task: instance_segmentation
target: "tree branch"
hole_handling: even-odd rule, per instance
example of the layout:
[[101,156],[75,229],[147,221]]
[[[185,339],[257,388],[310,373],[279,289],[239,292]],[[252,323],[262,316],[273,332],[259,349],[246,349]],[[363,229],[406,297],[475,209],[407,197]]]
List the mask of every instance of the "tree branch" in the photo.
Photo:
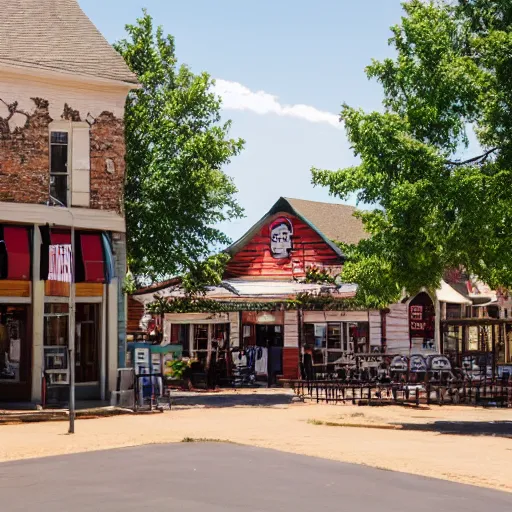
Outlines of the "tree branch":
[[477,162],[481,160],[483,162],[493,153],[495,152],[500,148],[496,147],[489,150],[483,154],[464,161],[452,161],[448,160],[447,159],[446,164],[454,166],[460,166],[468,164]]

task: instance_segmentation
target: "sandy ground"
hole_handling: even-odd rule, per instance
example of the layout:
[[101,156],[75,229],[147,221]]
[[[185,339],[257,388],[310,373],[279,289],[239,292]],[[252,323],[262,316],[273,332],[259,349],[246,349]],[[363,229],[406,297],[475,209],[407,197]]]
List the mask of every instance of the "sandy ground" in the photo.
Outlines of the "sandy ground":
[[[55,455],[155,443],[180,442],[187,438],[227,441],[336,460],[369,465],[375,467],[428,476],[498,489],[512,491],[512,410],[489,410],[459,407],[434,407],[424,410],[389,407],[378,408],[305,404],[293,404],[268,407],[191,408],[150,415],[138,415],[76,421],[76,435],[67,435],[67,423],[58,422],[0,426],[0,461]],[[473,422],[470,427],[481,435],[455,435],[438,432],[438,422]],[[497,425],[489,422],[503,422],[501,435],[488,435],[487,426]],[[408,430],[416,425],[429,427],[432,431]],[[390,425],[401,430],[384,429]],[[338,425],[328,427],[325,422]],[[359,425],[351,427],[345,424]]]

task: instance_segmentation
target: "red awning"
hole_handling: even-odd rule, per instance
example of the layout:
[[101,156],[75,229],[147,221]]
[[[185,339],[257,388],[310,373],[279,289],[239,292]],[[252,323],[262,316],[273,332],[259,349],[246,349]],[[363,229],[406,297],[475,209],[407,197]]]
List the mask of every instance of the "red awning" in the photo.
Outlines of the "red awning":
[[55,229],[51,229],[50,235],[51,245],[71,245],[71,233],[69,230]]
[[4,226],[4,238],[8,260],[8,268],[7,279],[20,280],[30,280],[30,266],[31,264],[30,249],[29,230],[25,227],[11,226]]
[[102,245],[101,234],[81,234],[80,237],[82,253],[82,257],[85,273],[85,282],[100,283],[105,282],[105,278],[104,265],[105,265]]

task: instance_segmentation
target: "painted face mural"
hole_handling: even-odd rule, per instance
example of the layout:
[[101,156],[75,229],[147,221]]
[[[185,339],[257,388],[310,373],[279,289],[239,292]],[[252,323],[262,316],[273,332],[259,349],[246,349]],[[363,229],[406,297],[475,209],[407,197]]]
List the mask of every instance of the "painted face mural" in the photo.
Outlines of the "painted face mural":
[[449,370],[451,369],[451,365],[448,359],[444,356],[440,355],[441,356],[434,356],[432,357],[430,362],[430,366],[432,370]]
[[277,259],[282,259],[289,258],[292,248],[292,244],[293,228],[291,222],[287,219],[283,217],[280,217],[273,222],[270,227],[270,247],[272,256]]
[[411,371],[416,372],[422,372],[427,370],[427,365],[425,359],[420,355],[413,355],[410,359],[410,367]]

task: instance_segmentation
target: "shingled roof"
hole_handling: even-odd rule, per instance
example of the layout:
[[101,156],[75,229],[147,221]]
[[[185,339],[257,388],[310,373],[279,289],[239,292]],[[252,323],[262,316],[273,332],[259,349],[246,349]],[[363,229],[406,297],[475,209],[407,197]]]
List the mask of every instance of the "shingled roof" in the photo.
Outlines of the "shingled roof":
[[342,204],[320,202],[289,198],[284,198],[298,214],[306,219],[319,231],[325,235],[328,239],[349,244],[356,244],[361,240],[369,237],[369,234],[365,231],[361,220],[353,216],[357,209],[356,207]]
[[107,41],[81,9],[76,0],[9,0],[2,2],[0,13],[0,62],[17,66],[58,71],[137,84],[137,78],[130,70],[122,58]]
[[229,254],[233,255],[240,251],[265,222],[267,218],[278,213],[286,212],[296,216],[311,226],[340,257],[344,257],[339,247],[333,241],[349,244],[356,244],[361,240],[369,237],[369,234],[365,231],[361,220],[353,216],[356,208],[348,205],[310,201],[305,200],[281,197],[267,213],[241,238],[225,250]]

